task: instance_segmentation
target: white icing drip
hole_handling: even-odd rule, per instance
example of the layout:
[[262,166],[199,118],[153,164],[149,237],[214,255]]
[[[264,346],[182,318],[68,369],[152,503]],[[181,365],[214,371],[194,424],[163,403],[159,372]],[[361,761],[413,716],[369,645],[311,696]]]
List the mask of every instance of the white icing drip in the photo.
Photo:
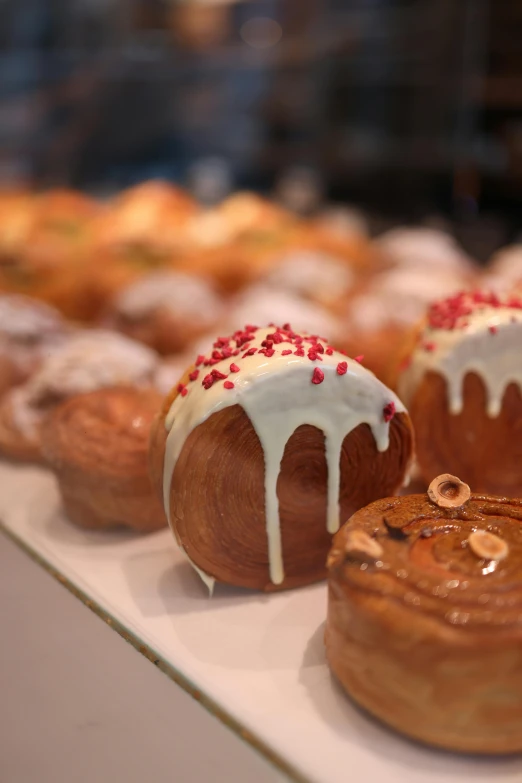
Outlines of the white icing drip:
[[[410,366],[402,373],[399,383],[399,393],[408,405],[427,371],[434,371],[446,379],[449,410],[454,415],[460,414],[463,406],[463,382],[467,373],[474,372],[482,379],[486,390],[488,416],[493,418],[499,415],[505,390],[511,382],[522,388],[522,371],[521,336],[522,310],[506,307],[484,307],[465,317],[468,325],[450,330],[426,328],[419,345],[413,354]],[[428,343],[433,350],[423,348]]]
[[[201,384],[202,372],[196,382],[190,383],[187,397],[177,396],[169,410],[165,423],[168,432],[164,465],[163,487],[165,511],[170,524],[170,488],[177,460],[190,433],[217,411],[238,404],[245,410],[260,440],[265,460],[265,511],[271,579],[277,585],[284,579],[277,492],[277,480],[286,444],[297,428],[306,423],[324,431],[328,472],[327,511],[327,529],[333,533],[339,528],[340,458],[343,439],[362,422],[370,426],[379,451],[388,449],[389,423],[384,422],[383,407],[393,400],[398,413],[406,410],[397,397],[361,365],[337,352],[330,356],[323,354],[323,361],[310,361],[306,354],[309,344],[305,342],[305,357],[283,356],[280,351],[290,348],[297,349],[288,343],[274,344],[275,353],[271,358],[260,354],[220,362],[214,367],[227,375],[231,361],[236,361],[241,371],[228,375],[235,385],[231,390],[225,389],[222,379],[206,390]],[[259,329],[249,346],[258,348],[273,328]],[[320,367],[325,377],[322,383],[314,385],[311,381],[315,367]],[[344,376],[336,373],[337,364],[343,361],[348,361],[348,371]]]
[[126,384],[145,385],[152,382],[157,366],[158,358],[154,351],[119,334],[101,330],[92,330],[79,333],[66,342],[61,348],[55,351],[28,383],[31,401],[36,405],[42,400],[51,396],[61,398],[106,387]]
[[276,290],[270,286],[260,284],[251,287],[240,296],[232,306],[228,326],[232,329],[236,329],[247,323],[257,325],[269,323],[277,323],[290,322],[295,330],[313,334],[326,335],[334,342],[340,331],[339,322],[324,308],[318,304],[307,301],[289,292]]
[[326,253],[302,250],[290,253],[282,257],[272,272],[265,278],[268,283],[277,287],[312,299],[325,300],[344,297],[353,286],[355,277],[353,270],[345,263]]
[[124,289],[115,300],[115,307],[118,312],[131,319],[139,320],[160,309],[164,310],[181,319],[188,318],[197,319],[204,326],[213,325],[221,316],[223,311],[221,299],[206,280],[182,273],[166,271],[149,274]]

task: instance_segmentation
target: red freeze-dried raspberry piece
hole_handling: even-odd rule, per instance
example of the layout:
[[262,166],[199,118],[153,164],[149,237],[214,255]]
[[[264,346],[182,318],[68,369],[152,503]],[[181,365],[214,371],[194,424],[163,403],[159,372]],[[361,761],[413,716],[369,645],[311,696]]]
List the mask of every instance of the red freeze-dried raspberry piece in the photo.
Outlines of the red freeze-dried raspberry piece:
[[197,368],[198,367],[205,361],[205,356],[203,355],[198,355],[195,363]]
[[214,383],[216,379],[210,374],[209,374],[204,377],[202,384],[203,385],[205,389],[209,389]]
[[316,385],[322,383],[324,379],[324,372],[318,367],[317,366],[314,370],[312,377],[311,382]]
[[364,359],[364,355],[360,355],[353,358],[359,363],[362,363]]
[[229,358],[232,356],[233,352],[232,348],[228,346],[224,346],[222,350],[222,355],[225,360],[225,358]]
[[383,407],[383,417],[385,422],[391,421],[395,415],[396,411],[395,403],[392,401]]
[[217,380],[220,380],[225,379],[229,376],[215,369],[214,368],[211,372],[212,377]]
[[254,355],[257,351],[258,350],[254,347],[251,348],[245,351],[246,352],[242,354],[243,358]]
[[233,363],[230,366],[230,372],[235,373],[239,372],[240,370],[239,366],[237,364]]
[[228,380],[224,382],[224,388],[229,389],[233,389],[234,387],[234,383]]
[[329,346],[328,346],[325,351],[325,354],[330,356],[333,355],[333,348]]
[[177,387],[177,391],[182,395],[180,396],[186,396],[186,395],[188,391],[186,387],[183,383],[179,383]]
[[295,350],[294,355],[301,357],[304,357],[304,350],[302,347],[298,347],[296,351]]
[[338,375],[342,375],[346,374],[348,367],[347,361],[343,361],[338,363],[336,370]]
[[259,349],[259,353],[264,355],[269,358],[273,356],[275,352],[274,349],[270,348]]
[[292,350],[290,349],[286,349],[282,351],[282,355],[284,356],[292,354]]
[[498,330],[498,327],[494,325],[490,325],[488,328],[490,333],[494,335],[497,334]]
[[435,343],[431,342],[424,342],[422,347],[423,347],[425,351],[429,352],[433,352],[436,348],[436,347]]
[[198,380],[197,379],[199,375],[199,369],[196,369],[189,374],[189,379],[192,381]]

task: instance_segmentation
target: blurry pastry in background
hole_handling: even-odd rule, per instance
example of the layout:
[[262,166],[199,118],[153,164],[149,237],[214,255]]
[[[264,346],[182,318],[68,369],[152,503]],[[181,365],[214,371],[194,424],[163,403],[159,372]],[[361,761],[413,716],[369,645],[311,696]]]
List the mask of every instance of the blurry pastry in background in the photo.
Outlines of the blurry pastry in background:
[[522,291],[522,244],[514,244],[500,249],[492,257],[489,261],[482,280],[481,285],[485,290],[493,290],[499,294],[510,295],[516,288],[517,292]]
[[398,393],[408,406],[415,427],[417,459],[420,472],[426,482],[439,473],[448,472],[458,475],[479,492],[489,492],[510,497],[522,495],[522,350],[522,301],[514,298],[501,299],[493,294],[474,292],[457,296],[438,302],[429,309],[426,325],[418,337],[415,347],[399,376]]
[[359,293],[349,300],[345,314],[342,345],[350,355],[361,354],[365,356],[365,365],[370,369],[385,383],[394,388],[398,354],[403,353],[404,343],[409,343],[412,330],[425,315],[427,307],[436,300],[460,291],[469,284],[469,278],[450,270],[440,271],[417,268],[398,268],[384,271],[372,277]]
[[431,269],[435,272],[450,271],[463,274],[474,274],[475,270],[474,262],[464,251],[453,237],[445,232],[437,229],[421,227],[410,228],[406,227],[398,227],[381,234],[375,241],[375,245],[387,265],[396,266],[416,267],[425,270]]
[[[43,300],[55,306],[68,317],[81,319],[83,315],[83,293],[81,289],[81,279],[84,248],[89,236],[89,230],[101,209],[97,202],[75,191],[61,190],[52,190],[38,194],[34,194],[20,209],[22,214],[17,217],[16,244],[11,234],[11,255],[0,264],[0,286],[5,290],[29,295]],[[2,218],[0,213],[0,237],[3,233]],[[7,236],[13,227],[7,226]]]
[[11,266],[19,261],[32,220],[32,209],[34,202],[34,197],[31,192],[23,189],[0,190],[0,269],[3,270],[4,266]]
[[78,526],[93,529],[102,529],[123,526],[143,533],[157,530],[167,525],[164,509],[153,488],[149,472],[148,452],[151,423],[161,407],[162,396],[156,391],[133,388],[109,388],[75,396],[56,406],[46,419],[41,429],[42,450],[46,462],[56,475],[63,504],[69,520]]
[[334,342],[341,334],[341,325],[337,318],[322,306],[286,291],[278,290],[266,285],[260,284],[246,289],[243,293],[229,302],[226,326],[233,330],[238,328],[240,324],[249,323],[254,325],[287,322],[284,315],[295,329],[324,337]]
[[303,250],[289,250],[278,258],[273,267],[262,279],[263,283],[281,291],[286,291],[322,305],[328,308],[338,305],[341,301],[345,302],[352,293],[357,284],[358,277],[355,271],[340,259],[321,251]]
[[98,249],[123,254],[140,266],[154,266],[155,261],[171,254],[179,246],[179,236],[189,219],[199,212],[199,205],[184,191],[166,182],[153,180],[130,188],[122,192],[110,203],[108,211],[96,227],[96,242]]
[[244,191],[239,191],[225,199],[216,209],[218,213],[228,227],[232,235],[237,236],[247,232],[270,232],[297,221],[297,216],[271,201],[252,192]]
[[41,447],[40,428],[46,416],[58,404],[78,394],[114,386],[130,386],[140,388],[153,388],[159,361],[158,355],[147,347],[114,332],[99,330],[78,332],[71,337],[44,362],[39,370],[24,384],[13,389],[5,394],[0,402],[0,454],[9,458],[25,461],[41,461]]
[[330,234],[340,239],[367,238],[369,234],[368,224],[362,212],[354,208],[341,205],[332,205],[322,210],[316,217],[312,219],[312,224],[324,233]]
[[122,289],[116,296],[111,304],[106,324],[136,340],[145,343],[164,355],[173,354],[184,350],[195,340],[216,327],[225,314],[223,300],[207,279],[173,271],[161,271],[148,274]]
[[324,578],[326,556],[332,536],[340,522],[371,499],[399,490],[410,465],[413,437],[410,420],[398,398],[358,363],[346,358],[316,336],[297,333],[288,325],[258,329],[252,325],[214,341],[207,355],[201,355],[171,391],[151,432],[151,468],[177,542],[210,590],[215,581],[261,590],[274,590],[304,585]]
[[85,276],[83,283],[85,296],[89,303],[93,319],[101,315],[109,303],[121,288],[133,282],[149,271],[174,267],[177,253],[184,252],[185,244],[184,234],[187,223],[199,210],[198,205],[183,191],[165,182],[151,181],[126,190],[110,203],[107,211],[96,224],[86,254]]
[[0,296],[0,396],[11,387],[24,383],[35,373],[52,352],[59,348],[70,332],[70,328],[57,310],[46,304],[25,296],[5,294]]

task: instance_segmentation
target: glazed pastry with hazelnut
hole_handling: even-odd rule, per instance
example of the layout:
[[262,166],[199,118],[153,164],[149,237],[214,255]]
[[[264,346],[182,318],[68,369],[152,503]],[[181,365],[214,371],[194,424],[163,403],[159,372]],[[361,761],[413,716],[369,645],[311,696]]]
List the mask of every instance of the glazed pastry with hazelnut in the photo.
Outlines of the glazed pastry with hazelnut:
[[10,388],[23,383],[38,369],[46,358],[63,344],[71,330],[58,312],[53,308],[44,303],[24,296],[7,294],[0,296],[0,397]]
[[174,271],[153,272],[122,289],[115,298],[107,318],[107,324],[132,338],[151,346],[163,355],[174,354],[183,350],[202,335],[214,329],[224,314],[224,306],[222,298],[208,281],[203,278]]
[[26,384],[17,387],[6,393],[0,402],[0,455],[21,461],[38,462],[42,461],[41,446],[41,426],[45,418],[56,405],[73,396],[106,387],[116,386],[153,387],[158,366],[158,356],[154,351],[121,335],[104,330],[80,331],[64,343],[60,349],[56,350]]
[[328,612],[325,637],[328,662],[334,674],[354,701],[397,731],[422,742],[450,750],[488,754],[520,752],[522,748],[522,593],[520,575],[522,564],[522,501],[471,493],[467,485],[447,473],[433,480],[427,494],[379,500],[358,511],[336,534],[328,560],[329,578]]
[[374,498],[396,492],[403,483],[411,459],[413,435],[409,417],[397,397],[365,369],[316,336],[299,335],[288,325],[260,329],[250,325],[228,338],[218,338],[208,356],[201,355],[169,395],[151,434],[151,461],[153,474],[163,497],[166,514],[179,546],[211,590],[215,581],[262,590],[274,590],[304,585],[324,578],[326,553],[341,520]]
[[64,507],[70,521],[79,526],[92,529],[102,529],[123,526],[145,533],[165,527],[167,523],[163,507],[152,486],[148,464],[148,449],[151,423],[161,406],[162,397],[157,391],[132,388],[106,388],[75,396],[56,406],[45,420],[41,428],[42,452],[48,465],[56,475]]
[[519,436],[522,425],[522,354],[521,350],[522,326],[522,301],[514,298],[502,299],[493,294],[475,292],[455,296],[437,303],[430,308],[426,325],[420,334],[413,352],[405,364],[398,380],[399,394],[409,408],[415,428],[417,459],[421,475],[427,483],[432,476],[446,470],[458,475],[478,491],[518,497],[522,492],[522,478],[520,467],[522,456],[522,442]]

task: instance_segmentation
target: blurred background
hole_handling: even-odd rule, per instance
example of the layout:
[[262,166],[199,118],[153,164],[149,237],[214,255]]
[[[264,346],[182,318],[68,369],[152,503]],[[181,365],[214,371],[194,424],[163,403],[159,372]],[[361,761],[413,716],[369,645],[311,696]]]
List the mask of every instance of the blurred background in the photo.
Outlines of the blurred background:
[[305,213],[330,200],[349,202],[364,210],[373,233],[399,222],[449,227],[471,255],[484,261],[495,249],[519,238],[522,184],[522,4],[512,0],[244,0],[0,0],[0,182],[20,181],[37,187],[67,186],[104,196],[148,178],[162,177],[187,186],[200,201],[211,205],[239,187],[275,195],[288,206]]

